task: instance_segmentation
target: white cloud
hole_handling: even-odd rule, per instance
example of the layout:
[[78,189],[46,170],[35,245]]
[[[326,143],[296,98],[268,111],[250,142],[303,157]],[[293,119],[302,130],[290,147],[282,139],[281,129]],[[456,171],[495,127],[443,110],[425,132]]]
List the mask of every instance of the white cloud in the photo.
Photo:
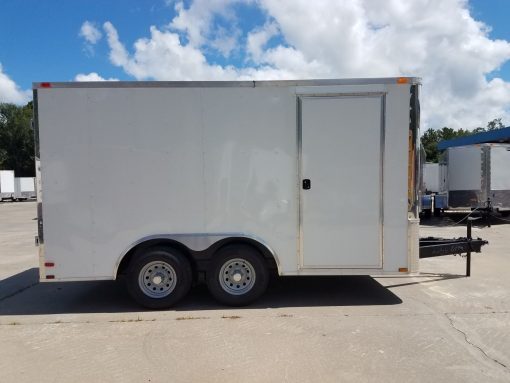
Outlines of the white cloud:
[[228,58],[238,47],[238,40],[241,35],[241,30],[237,28],[229,31],[222,27],[218,27],[214,38],[210,42],[210,46],[219,52],[225,57]]
[[88,43],[93,45],[95,44],[101,39],[102,35],[101,31],[96,27],[95,23],[93,23],[89,21],[85,21],[82,25],[80,29],[79,35],[85,39]]
[[211,31],[212,22],[214,17],[218,15],[231,20],[235,17],[230,7],[235,3],[240,1],[230,0],[194,0],[188,8],[185,8],[183,2],[177,2],[174,7],[178,15],[170,22],[168,26],[175,30],[186,33],[188,39],[190,44],[195,47],[199,47],[208,40],[208,36]]
[[[213,49],[228,58],[235,49],[239,46],[238,41],[241,36],[241,31],[237,26],[238,19],[232,8],[233,5],[240,3],[251,3],[251,0],[195,0],[186,9],[182,1],[175,2],[174,8],[178,15],[166,26],[169,30],[185,34],[189,45],[196,48],[203,48],[207,50]],[[225,22],[224,25],[216,25],[214,21],[220,19]]]
[[22,90],[4,71],[0,62],[0,103],[5,103],[24,104],[28,102],[31,98],[31,90]]
[[[510,83],[497,78],[489,80],[488,76],[510,59],[510,45],[508,41],[490,39],[489,27],[473,18],[466,0],[390,0],[354,0],[349,2],[296,0],[289,2],[273,0],[244,1],[258,7],[267,15],[264,24],[255,28],[245,36],[236,36],[228,41],[230,30],[222,32],[215,20],[230,20],[234,28],[238,21],[235,13],[237,0],[195,0],[186,9],[182,2],[174,4],[178,15],[169,23],[169,29],[150,28],[150,37],[136,40],[131,54],[123,45],[114,26],[108,22],[104,25],[110,48],[110,61],[138,79],[182,80],[317,78],[379,77],[409,75],[423,77],[422,110],[424,128],[445,126],[470,128],[484,125],[493,118],[503,117],[505,123],[510,123]],[[214,65],[207,61],[206,54],[211,49],[218,50],[227,57],[236,49],[243,49],[256,66],[242,68]],[[285,44],[268,47],[268,40],[278,35]],[[240,41],[247,41],[242,48]]]
[[153,26],[150,29],[151,35],[150,39],[145,38],[137,40],[134,45],[135,53],[131,56],[119,39],[117,31],[110,22],[105,22],[104,27],[110,49],[110,60],[114,65],[122,67],[126,72],[139,80],[148,79],[164,80],[223,79],[235,79],[237,73],[233,67],[224,68],[218,65],[209,65],[204,55],[200,50],[189,45],[182,45],[177,33],[162,31]]
[[128,57],[128,53],[124,46],[120,43],[117,31],[114,27],[110,22],[106,22],[102,25],[107,35],[107,39],[110,50],[110,59],[113,64],[117,66],[123,66],[127,64],[129,59]]
[[80,82],[95,81],[118,81],[118,79],[116,78],[110,78],[106,79],[101,76],[97,73],[96,72],[92,72],[87,74],[83,74],[81,73],[76,75],[74,81]]
[[246,46],[247,52],[255,63],[260,62],[264,49],[269,40],[273,37],[279,33],[278,27],[275,22],[268,22],[262,27],[248,33]]
[[80,29],[79,36],[85,39],[83,49],[87,56],[94,56],[95,52],[94,50],[94,46],[102,37],[101,31],[97,28],[95,23],[89,21],[85,21],[82,25]]

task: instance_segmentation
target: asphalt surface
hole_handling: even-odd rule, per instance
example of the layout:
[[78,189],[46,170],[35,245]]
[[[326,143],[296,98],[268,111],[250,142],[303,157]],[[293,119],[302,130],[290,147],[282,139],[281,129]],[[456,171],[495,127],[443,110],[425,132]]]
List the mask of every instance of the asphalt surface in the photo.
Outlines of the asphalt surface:
[[[481,254],[473,255],[472,276],[465,279],[465,259],[451,256],[420,260],[421,275],[412,277],[324,277],[318,278],[288,277],[274,280],[264,297],[253,306],[233,309],[216,304],[203,286],[198,286],[174,309],[156,312],[143,310],[130,300],[121,282],[38,283],[37,268],[35,202],[0,203],[0,382],[222,382],[234,380],[241,382],[330,382],[349,381],[372,382],[510,382],[510,262],[509,258],[510,224],[504,223],[487,228],[474,228],[473,234],[490,241]],[[430,221],[421,226],[421,236],[465,236],[465,226],[450,226],[454,218]]]

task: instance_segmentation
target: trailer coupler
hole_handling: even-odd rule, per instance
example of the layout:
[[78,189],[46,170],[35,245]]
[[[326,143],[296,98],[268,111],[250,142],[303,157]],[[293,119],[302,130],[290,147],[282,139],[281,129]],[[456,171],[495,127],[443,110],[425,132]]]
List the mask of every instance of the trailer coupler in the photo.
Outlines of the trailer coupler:
[[471,235],[472,227],[472,221],[480,219],[469,217],[467,223],[467,236],[458,238],[450,239],[440,238],[434,237],[420,238],[420,245],[419,258],[428,258],[449,255],[459,255],[466,254],[466,276],[469,277],[471,269],[471,253],[474,252],[481,253],[481,247],[489,243],[487,241],[480,238],[473,239]]

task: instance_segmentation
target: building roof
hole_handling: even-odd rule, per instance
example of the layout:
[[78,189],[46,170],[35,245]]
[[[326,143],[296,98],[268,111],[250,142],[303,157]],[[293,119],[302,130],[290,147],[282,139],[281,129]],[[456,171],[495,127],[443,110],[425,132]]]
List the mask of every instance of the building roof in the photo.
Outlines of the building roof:
[[439,142],[437,146],[438,150],[443,150],[452,147],[470,145],[485,143],[510,143],[510,127],[506,127],[500,129],[484,132],[479,133],[467,136],[457,138],[449,140],[444,140]]

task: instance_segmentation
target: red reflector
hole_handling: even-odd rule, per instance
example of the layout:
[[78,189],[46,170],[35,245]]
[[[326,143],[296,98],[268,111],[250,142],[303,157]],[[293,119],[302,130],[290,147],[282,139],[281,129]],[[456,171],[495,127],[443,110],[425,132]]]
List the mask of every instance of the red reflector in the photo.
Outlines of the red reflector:
[[46,275],[46,279],[55,279],[55,276],[53,275]]
[[40,87],[45,88],[49,88],[51,87],[51,83],[49,82],[42,82],[41,84],[40,82]]
[[53,267],[55,266],[54,262],[45,262],[45,267]]

